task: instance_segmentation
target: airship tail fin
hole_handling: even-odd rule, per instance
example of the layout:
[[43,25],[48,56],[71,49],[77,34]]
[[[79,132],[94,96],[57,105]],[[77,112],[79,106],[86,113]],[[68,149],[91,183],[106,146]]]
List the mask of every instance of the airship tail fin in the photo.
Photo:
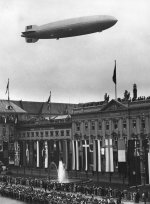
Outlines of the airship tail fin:
[[29,43],[34,43],[38,41],[38,38],[31,38],[25,37],[26,42]]

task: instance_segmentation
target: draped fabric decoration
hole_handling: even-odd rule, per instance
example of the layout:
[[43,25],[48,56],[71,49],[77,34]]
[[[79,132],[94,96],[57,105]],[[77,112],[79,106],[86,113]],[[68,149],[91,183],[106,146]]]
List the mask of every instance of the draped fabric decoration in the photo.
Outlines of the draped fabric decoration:
[[89,156],[90,158],[89,151],[89,140],[82,140],[83,154],[83,170],[88,171],[89,167]]
[[42,168],[43,168],[43,141],[41,139],[39,142],[39,167]]
[[23,166],[23,142],[21,141],[19,141],[20,153],[20,165]]
[[72,170],[75,170],[76,164],[76,159],[75,146],[75,142],[76,141],[72,140]]
[[49,142],[45,141],[45,168],[48,168],[48,143]]
[[125,145],[124,139],[122,138],[123,139],[118,139],[118,162],[126,162],[126,158]]
[[114,172],[114,168],[113,153],[112,140],[110,137],[109,139],[105,139],[105,151],[106,163],[106,167],[105,171],[108,172]]
[[36,167],[39,167],[39,141],[36,141]]
[[144,139],[142,140],[143,152],[143,157],[145,168],[145,178],[146,184],[150,184],[150,164],[149,149],[149,143],[148,139]]
[[49,142],[48,140],[48,157],[49,163],[50,165],[53,160],[54,144],[54,140],[50,140]]
[[37,141],[33,141],[33,166],[36,167],[37,167]]
[[128,140],[128,157],[127,159],[128,163],[129,185],[136,186],[134,185],[139,185],[141,184],[141,180],[140,165],[140,158],[138,150],[138,146],[140,142],[140,141],[136,139],[137,140]]
[[150,151],[149,149],[148,156],[148,169],[149,181],[149,185],[150,183]]
[[101,151],[100,140],[94,140],[93,145],[93,162],[94,160],[93,165],[93,171],[100,172],[101,172]]
[[77,140],[72,140],[72,170],[79,170],[79,141]]
[[57,141],[54,141],[53,146],[53,151],[54,149],[53,154],[53,158],[52,156],[53,159],[53,163],[54,161],[57,166],[58,168],[59,162],[60,157],[59,159],[60,152],[59,147],[59,140],[55,140]]
[[68,155],[68,165],[67,170],[71,170],[72,168],[72,150],[71,152],[72,146],[71,148],[72,144],[70,140],[67,141]]
[[29,162],[31,167],[33,167],[33,166],[34,158],[33,160],[34,152],[34,144],[32,140],[30,140],[29,143]]
[[122,138],[118,139],[118,172],[122,174],[126,175],[127,171],[126,155],[125,144],[123,137],[122,139],[121,139]]
[[18,141],[16,141],[14,142],[15,156],[15,160],[14,164],[15,166],[19,166],[20,160],[20,149]]
[[23,141],[23,166],[26,166],[26,141]]
[[76,170],[79,170],[79,141],[77,139],[75,142],[75,146],[76,152],[75,150],[76,154]]
[[29,145],[30,144],[26,143],[26,161],[27,167],[29,164]]
[[[13,141],[12,143],[9,143],[9,165],[14,165],[15,157],[15,149]],[[21,152],[23,155],[23,150]],[[21,165],[22,165],[22,164],[21,163]]]
[[45,141],[42,141],[42,153],[41,151],[42,155],[41,154],[42,158],[42,168],[45,168],[45,152],[46,154],[45,149]]
[[68,170],[68,153],[69,155],[68,149],[67,140],[64,140],[63,143],[63,162],[66,170]]

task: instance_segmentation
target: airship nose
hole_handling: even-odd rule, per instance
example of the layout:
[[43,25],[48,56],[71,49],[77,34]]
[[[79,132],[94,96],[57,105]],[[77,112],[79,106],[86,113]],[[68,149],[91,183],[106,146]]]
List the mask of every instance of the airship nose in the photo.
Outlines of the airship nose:
[[117,22],[118,20],[114,17],[108,17],[108,20],[106,20],[106,26],[109,26],[107,28],[114,26]]
[[110,16],[105,16],[105,18],[103,20],[103,27],[102,25],[103,29],[107,29],[113,26],[117,23],[118,20],[114,17]]

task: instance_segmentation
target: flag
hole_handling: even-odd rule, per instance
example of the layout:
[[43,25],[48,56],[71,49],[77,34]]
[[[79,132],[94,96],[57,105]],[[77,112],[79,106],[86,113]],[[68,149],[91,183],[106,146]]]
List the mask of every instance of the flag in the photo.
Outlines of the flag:
[[135,140],[131,139],[133,140],[128,140],[128,159],[127,157],[128,167],[129,185],[133,186],[141,184],[141,180],[140,163],[140,158],[137,153],[137,146],[138,148],[137,144],[139,144],[139,140]]
[[29,145],[30,144],[26,143],[26,162],[28,166],[29,164]]
[[36,159],[36,166],[39,167],[39,141],[37,141],[36,145],[37,145],[36,149],[37,153],[35,154],[37,154]]
[[48,144],[46,140],[45,143],[45,168],[48,168]]
[[68,156],[69,152],[68,151],[68,147],[67,140],[63,140],[63,149],[62,147],[63,151],[63,162],[65,166],[65,169],[68,170]]
[[5,93],[6,95],[9,90],[9,78],[7,84],[6,89],[6,93]]
[[0,141],[0,152],[3,152],[3,141]]
[[150,183],[150,152],[148,152],[148,169],[149,181],[149,185]]
[[94,159],[93,166],[93,171],[100,172],[101,172],[101,153],[100,140],[94,140],[93,145],[93,161]]
[[88,170],[89,166],[89,140],[84,140],[82,141],[83,153],[83,168],[86,172]]
[[114,172],[114,168],[113,155],[113,154],[112,139],[108,138],[110,139],[105,139],[105,152],[106,164],[105,169],[106,167],[105,171],[108,172]]
[[121,175],[122,174],[126,175],[127,171],[126,155],[125,147],[125,143],[123,137],[122,139],[118,139],[118,171]]
[[124,139],[118,139],[118,162],[126,162],[126,158],[125,145]]
[[72,143],[72,170],[79,170],[79,141],[77,140],[73,140]]
[[116,84],[116,59],[115,61],[115,65],[114,69],[113,76],[112,78],[114,83]]
[[51,98],[51,90],[50,93],[49,97],[47,101],[48,106],[48,110],[50,110]]

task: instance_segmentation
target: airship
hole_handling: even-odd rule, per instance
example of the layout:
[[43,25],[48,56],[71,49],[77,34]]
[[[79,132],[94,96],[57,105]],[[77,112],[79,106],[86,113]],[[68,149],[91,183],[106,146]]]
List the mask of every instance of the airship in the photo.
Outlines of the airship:
[[101,32],[111,27],[116,24],[117,20],[116,18],[111,16],[105,15],[96,15],[94,16],[89,16],[67,19],[50,23],[39,26],[35,25],[30,25],[25,27],[25,32],[22,32],[22,33],[21,37],[25,37],[26,42],[29,43],[34,43],[38,41],[40,39],[55,39],[71,37],[89,34],[97,32]]

